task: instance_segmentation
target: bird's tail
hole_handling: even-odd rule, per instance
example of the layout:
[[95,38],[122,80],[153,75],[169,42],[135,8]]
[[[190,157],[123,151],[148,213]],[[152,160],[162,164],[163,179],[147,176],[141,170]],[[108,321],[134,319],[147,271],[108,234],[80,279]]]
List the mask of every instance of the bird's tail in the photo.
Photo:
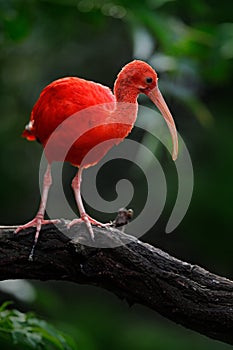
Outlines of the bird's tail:
[[33,120],[29,120],[31,121],[26,125],[24,130],[22,134],[22,137],[26,138],[27,140],[32,141],[36,140],[36,136],[34,135],[33,124],[34,121]]

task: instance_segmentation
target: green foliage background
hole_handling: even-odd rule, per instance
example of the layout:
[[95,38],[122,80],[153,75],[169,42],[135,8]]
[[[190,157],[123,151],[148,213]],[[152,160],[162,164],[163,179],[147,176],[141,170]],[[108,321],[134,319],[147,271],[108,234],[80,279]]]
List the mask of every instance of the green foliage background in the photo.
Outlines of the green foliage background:
[[[163,232],[175,199],[176,189],[175,174],[172,162],[164,149],[159,149],[158,156],[167,176],[169,195],[163,215],[153,228],[143,239],[156,245],[176,256],[204,266],[214,272],[233,278],[232,223],[232,138],[232,123],[233,19],[231,1],[173,0],[117,0],[109,1],[91,0],[0,0],[0,7],[0,162],[1,170],[0,195],[0,224],[14,224],[26,222],[35,214],[39,202],[38,169],[42,150],[39,144],[25,142],[20,135],[29,118],[31,109],[43,87],[56,78],[70,75],[79,76],[112,86],[116,76],[123,65],[135,58],[143,59],[153,65],[158,72],[160,88],[173,114],[180,133],[188,146],[194,166],[195,185],[191,205],[181,225],[169,236]],[[227,345],[215,342],[173,324],[144,308],[137,306],[131,308],[105,291],[66,283],[38,283],[34,285],[34,299],[26,301],[19,299],[22,289],[15,299],[16,306],[22,311],[32,310],[74,338],[79,349],[132,349],[136,350],[169,349],[229,349]],[[136,179],[129,164],[121,171],[118,163],[112,176],[113,165],[99,180],[99,186],[103,193],[114,193],[114,182],[123,175],[141,186],[131,205],[136,212],[140,210],[145,193],[140,172]],[[65,183],[67,195],[73,206],[73,197],[68,183],[75,171],[66,165],[67,179]],[[131,137],[143,141],[147,137],[135,129]],[[107,220],[102,214],[89,208],[89,212],[101,220]],[[2,302],[10,296],[2,293]]]

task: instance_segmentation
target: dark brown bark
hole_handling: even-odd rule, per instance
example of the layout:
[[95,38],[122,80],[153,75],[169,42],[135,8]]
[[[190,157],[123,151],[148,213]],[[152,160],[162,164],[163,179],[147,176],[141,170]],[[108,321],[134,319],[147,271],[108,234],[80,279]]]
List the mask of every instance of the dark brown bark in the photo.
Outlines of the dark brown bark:
[[126,235],[115,229],[108,230],[94,227],[95,239],[97,246],[104,239],[109,242],[110,247],[114,241],[121,241],[122,245],[115,248],[96,248],[85,245],[89,238],[84,225],[78,225],[72,228],[69,232],[65,230],[65,225],[61,223],[60,227],[67,235],[62,234],[59,230],[52,225],[44,225],[35,252],[34,261],[29,262],[28,258],[33,240],[33,229],[28,229],[15,236],[13,229],[5,228],[0,229],[0,280],[22,278],[27,279],[72,281],[77,283],[95,285],[107,289],[119,297],[127,300],[130,304],[139,303],[152,309],[171,320],[193,330],[215,339],[228,343],[233,345],[233,282],[225,278],[213,274],[197,266],[179,260],[156,248],[142,242]]

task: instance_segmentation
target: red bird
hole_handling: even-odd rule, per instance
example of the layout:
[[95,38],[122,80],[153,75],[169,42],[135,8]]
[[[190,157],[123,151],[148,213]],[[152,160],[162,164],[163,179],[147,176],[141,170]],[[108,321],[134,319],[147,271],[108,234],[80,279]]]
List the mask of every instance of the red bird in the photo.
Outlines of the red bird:
[[[147,95],[160,110],[169,128],[173,142],[173,160],[177,159],[178,149],[178,143],[176,129],[172,116],[158,88],[158,80],[156,72],[146,62],[136,60],[127,64],[119,73],[114,85],[114,95],[109,88],[94,82],[75,77],[68,77],[56,80],[44,88],[31,113],[30,121],[22,135],[29,140],[37,140],[43,144],[48,162],[48,166],[44,176],[42,197],[38,213],[33,220],[19,227],[16,232],[32,226],[36,226],[36,233],[31,258],[37,241],[42,224],[53,222],[53,220],[44,220],[44,216],[49,189],[52,183],[51,172],[51,162],[56,161],[67,161],[80,168],[72,182],[72,186],[81,218],[73,220],[69,226],[81,221],[85,222],[92,237],[93,233],[91,224],[104,225],[93,219],[86,213],[83,205],[80,190],[82,170],[97,163],[113,145],[122,141],[130,132],[136,119],[137,111],[137,98],[140,93]],[[103,143],[98,150],[85,158],[89,151],[101,143]],[[66,152],[66,145],[70,138],[74,141]],[[48,147],[52,137],[54,147]],[[69,122],[74,114],[76,121]],[[88,108],[90,113],[84,113]],[[58,128],[66,124],[65,128]]]

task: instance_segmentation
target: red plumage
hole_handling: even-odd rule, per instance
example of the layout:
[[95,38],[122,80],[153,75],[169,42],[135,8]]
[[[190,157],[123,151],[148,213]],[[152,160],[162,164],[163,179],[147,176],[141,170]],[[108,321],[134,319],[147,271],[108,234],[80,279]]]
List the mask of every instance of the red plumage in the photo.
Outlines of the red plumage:
[[[97,83],[74,77],[69,77],[56,80],[47,86],[42,92],[31,113],[30,120],[23,133],[23,137],[29,140],[39,140],[45,148],[45,153],[49,163],[44,178],[44,184],[40,208],[35,218],[28,223],[18,228],[16,232],[31,226],[36,226],[36,235],[30,258],[32,258],[35,246],[39,236],[41,225],[52,221],[44,220],[44,216],[48,193],[52,182],[51,173],[51,162],[56,161],[67,161],[80,168],[72,183],[76,201],[81,218],[73,220],[69,226],[84,220],[93,239],[94,239],[91,224],[103,225],[93,219],[86,213],[82,202],[80,189],[82,169],[97,163],[113,145],[122,141],[130,132],[136,119],[137,111],[137,98],[140,93],[147,95],[157,106],[164,117],[172,136],[173,144],[173,159],[176,159],[178,151],[178,144],[175,124],[167,106],[158,88],[157,82],[158,80],[156,72],[146,63],[141,61],[133,61],[126,65],[119,74],[114,85],[114,95],[109,88]],[[88,153],[94,147],[95,151]],[[96,151],[95,147],[100,145]]]
[[[133,123],[136,118],[136,109],[132,115],[127,115],[127,124],[117,123],[117,119],[114,113],[116,100],[115,97],[109,88],[97,83],[74,77],[67,77],[55,81],[48,85],[42,92],[31,113],[30,121],[22,135],[29,140],[37,140],[41,142],[45,148],[48,140],[55,130],[58,134],[56,138],[56,151],[47,150],[47,157],[49,162],[56,161],[67,161],[78,167],[84,158],[91,149],[105,141],[112,139],[117,139],[119,140],[106,143],[95,152],[93,153],[92,158],[88,157],[88,162],[83,163],[83,167],[87,167],[98,162],[113,145],[118,143],[125,138],[132,129]],[[65,144],[69,143],[70,138],[74,137],[74,133],[81,134],[71,147],[66,157],[60,156],[59,149]],[[65,121],[62,130],[56,129]],[[90,108],[93,106],[103,106],[103,108]],[[78,112],[86,110],[86,113],[78,113]],[[75,115],[75,120],[69,117]],[[70,118],[70,126],[68,119]],[[107,122],[111,119],[111,123]]]

